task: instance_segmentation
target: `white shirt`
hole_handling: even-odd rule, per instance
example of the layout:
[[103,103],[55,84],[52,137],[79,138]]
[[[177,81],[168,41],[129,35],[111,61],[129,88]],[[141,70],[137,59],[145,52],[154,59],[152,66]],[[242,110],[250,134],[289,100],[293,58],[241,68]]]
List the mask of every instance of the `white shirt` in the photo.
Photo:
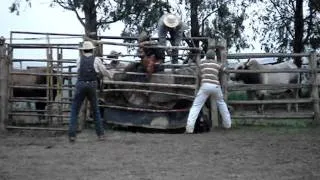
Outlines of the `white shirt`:
[[[100,58],[96,57],[95,56],[94,64],[94,68],[96,73],[100,73],[105,77],[110,78],[108,79],[112,79],[112,75],[111,74],[106,68],[102,62]],[[92,53],[84,53],[83,55],[87,57],[92,56]],[[78,59],[77,62],[77,71],[80,67],[80,59]]]

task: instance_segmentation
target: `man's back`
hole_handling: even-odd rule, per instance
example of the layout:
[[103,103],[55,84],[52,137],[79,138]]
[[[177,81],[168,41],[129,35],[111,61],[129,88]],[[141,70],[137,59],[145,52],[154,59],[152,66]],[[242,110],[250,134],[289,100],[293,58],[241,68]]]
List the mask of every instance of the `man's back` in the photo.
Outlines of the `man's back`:
[[219,71],[221,66],[220,65],[216,60],[212,59],[202,59],[200,62],[201,81],[201,83],[213,83],[219,85],[220,85],[219,78]]

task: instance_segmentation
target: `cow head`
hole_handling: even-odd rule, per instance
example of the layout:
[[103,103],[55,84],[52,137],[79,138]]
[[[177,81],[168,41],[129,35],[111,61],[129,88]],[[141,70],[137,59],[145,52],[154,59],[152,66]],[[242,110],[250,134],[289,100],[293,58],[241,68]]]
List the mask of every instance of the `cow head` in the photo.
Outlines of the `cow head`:
[[[243,73],[233,73],[231,74],[230,75],[230,79],[233,81],[242,81],[243,79]],[[247,64],[249,60],[248,61],[243,63],[239,63],[238,65],[233,68],[236,70],[244,70],[249,68]]]
[[[310,84],[312,83],[312,79],[311,79],[312,77],[310,73],[301,73],[300,76],[300,83],[304,85]],[[302,97],[310,97],[312,89],[310,88],[312,87],[301,87],[299,90],[299,96]]]
[[[260,78],[259,73],[234,73],[230,75],[230,79],[234,81],[242,81],[246,84],[257,84],[260,82]],[[242,63],[235,67],[235,70],[250,70],[257,69],[259,65],[256,60],[254,60],[248,59],[246,62]]]

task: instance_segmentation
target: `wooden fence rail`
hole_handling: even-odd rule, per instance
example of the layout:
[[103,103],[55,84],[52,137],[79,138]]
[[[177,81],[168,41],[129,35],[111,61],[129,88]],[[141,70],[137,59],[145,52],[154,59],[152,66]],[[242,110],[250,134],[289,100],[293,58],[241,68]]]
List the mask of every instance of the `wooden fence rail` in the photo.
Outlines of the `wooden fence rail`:
[[[9,111],[9,107],[8,103],[17,102],[43,102],[53,104],[59,104],[61,109],[62,104],[70,104],[71,97],[73,89],[71,78],[69,80],[69,86],[50,84],[52,85],[22,86],[16,86],[10,85],[10,75],[16,74],[41,75],[46,76],[49,81],[52,80],[52,76],[63,77],[75,77],[76,73],[71,71],[71,67],[63,67],[62,63],[75,63],[76,59],[64,59],[62,56],[62,49],[73,49],[77,50],[79,44],[71,43],[61,44],[47,43],[43,44],[29,43],[20,44],[16,43],[10,43],[10,53],[7,52],[7,48],[4,42],[0,40],[0,131],[4,131],[7,128],[22,128],[22,127],[7,125],[9,115],[12,116],[38,116],[40,111],[47,118],[57,117],[62,118],[69,118],[69,115],[59,114],[51,114],[43,110],[36,110],[26,111],[28,110]],[[316,77],[320,70],[317,66],[316,60],[320,54],[312,53],[252,53],[228,54],[222,42],[222,46],[219,46],[220,59],[223,63],[227,63],[227,59],[242,59],[272,57],[309,57],[310,69],[280,70],[226,70],[223,75],[222,86],[227,99],[227,94],[233,91],[263,90],[292,89],[297,89],[305,87],[312,88],[311,98],[288,99],[254,100],[250,101],[238,100],[225,100],[231,105],[238,105],[267,104],[280,104],[297,103],[301,104],[306,103],[312,104],[312,112],[306,113],[303,112],[290,114],[286,113],[276,114],[250,114],[236,115],[231,117],[245,120],[250,119],[262,120],[261,119],[269,120],[277,118],[282,119],[313,119],[314,124],[320,124],[319,95],[318,84],[316,81]],[[239,85],[227,84],[228,76],[232,73],[307,73],[312,75],[311,84],[267,84],[269,85],[253,84],[249,85],[243,84]],[[152,93],[160,93],[170,95],[176,95],[191,99],[195,96],[167,92],[144,90],[137,87],[159,87],[182,88],[195,90],[199,87],[197,85],[154,83],[133,82],[104,80],[104,84],[110,84],[134,86],[138,88],[112,89],[105,89],[101,92],[120,91],[130,91]],[[15,88],[38,89],[46,89],[49,91],[56,90],[63,91],[61,90],[69,91],[69,98],[63,98],[58,101],[52,99],[42,98],[16,98],[10,97],[9,89],[15,87]],[[20,73],[11,71],[11,62],[48,62],[48,67],[56,64],[60,73],[53,73],[52,69],[45,73],[38,74],[36,73]],[[29,59],[15,58],[8,56],[15,49],[28,49],[30,48],[47,50],[47,59]],[[109,41],[111,39],[127,39],[122,37],[108,36],[100,36],[101,41],[93,41],[99,44],[139,47],[137,43],[122,43]],[[81,39],[85,36],[81,34],[45,33],[14,31],[11,33],[21,34],[25,34],[67,36]],[[102,107],[108,107],[128,110],[158,112],[167,112],[171,110],[160,110],[103,105]],[[195,48],[175,46],[177,47],[168,47],[172,49],[191,50],[201,50],[201,48]],[[218,116],[214,100],[211,99],[212,116]],[[197,79],[196,75],[185,75],[173,74],[172,77],[180,77]],[[59,49],[57,61],[52,59],[52,49]],[[129,72],[124,74],[131,75],[146,75],[143,73],[133,73]],[[137,40],[137,37],[127,37],[128,40]],[[191,65],[172,65],[168,64],[167,66],[178,66],[182,67]],[[62,68],[69,68],[69,72],[62,72]],[[60,128],[51,128],[49,126],[46,130],[56,130]],[[192,39],[211,40],[210,38],[196,38]],[[154,74],[154,76],[169,76],[161,74]],[[102,57],[110,61],[115,59]],[[155,46],[159,48],[168,48],[163,46]],[[217,126],[217,122],[213,122],[213,126]],[[188,109],[183,109],[180,111],[188,111]],[[105,41],[101,39],[109,39]]]
[[306,57],[310,56],[310,53],[238,53],[236,54],[228,54],[227,57],[229,59],[241,59],[258,58],[268,58],[273,57],[277,58],[282,57]]
[[233,116],[233,118],[246,119],[246,118],[269,119],[273,118],[286,119],[312,118],[314,124],[320,124],[319,96],[319,92],[318,88],[320,84],[318,84],[317,79],[317,75],[320,71],[320,69],[317,65],[317,59],[319,55],[314,52],[310,53],[296,53],[292,54],[276,53],[255,53],[233,54],[229,54],[228,59],[249,58],[279,57],[309,57],[309,68],[304,69],[300,69],[272,70],[233,70],[229,69],[224,72],[225,74],[238,73],[300,73],[298,74],[304,73],[311,74],[312,78],[311,77],[312,82],[307,84],[247,84],[228,84],[226,79],[222,84],[224,84],[225,92],[234,91],[241,91],[264,90],[294,89],[298,89],[306,87],[312,88],[311,98],[288,99],[274,100],[252,100],[248,101],[236,100],[232,100],[228,101],[228,104],[233,105],[240,104],[240,105],[263,104],[290,104],[297,103],[301,104],[306,103],[312,103],[313,107],[312,108],[313,112],[306,115],[302,115],[301,113],[293,115],[289,115],[286,113],[282,113],[285,115],[277,115],[273,114],[269,115],[264,114],[258,115],[246,114],[241,116],[237,115]]
[[136,82],[120,81],[104,80],[104,84],[109,84],[126,85],[140,86],[155,87],[165,87],[178,88],[195,89],[196,89],[195,85],[189,85],[177,84],[173,84],[157,83],[148,83]]
[[256,90],[270,90],[287,89],[294,89],[306,87],[310,87],[312,85],[306,84],[233,84],[231,85],[227,85],[228,90],[235,91],[239,91]]
[[291,103],[289,104],[298,103],[312,103],[313,101],[313,99],[311,98],[302,98],[300,99],[290,99],[272,100],[249,100],[251,101],[243,100],[230,100],[229,99],[228,104],[232,105],[235,104],[247,105],[252,104],[286,104]]

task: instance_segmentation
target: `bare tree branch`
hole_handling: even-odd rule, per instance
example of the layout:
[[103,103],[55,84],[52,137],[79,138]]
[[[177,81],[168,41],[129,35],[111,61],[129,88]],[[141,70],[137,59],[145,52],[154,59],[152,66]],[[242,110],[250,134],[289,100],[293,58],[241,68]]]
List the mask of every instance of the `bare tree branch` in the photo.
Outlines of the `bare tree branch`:
[[77,18],[83,27],[85,28],[85,21],[84,23],[83,18],[80,17],[79,13],[78,13],[74,4],[71,0],[68,0],[68,3],[70,4],[66,5],[66,3],[62,0],[54,0],[55,3],[59,4],[62,8],[73,11],[76,15]]

